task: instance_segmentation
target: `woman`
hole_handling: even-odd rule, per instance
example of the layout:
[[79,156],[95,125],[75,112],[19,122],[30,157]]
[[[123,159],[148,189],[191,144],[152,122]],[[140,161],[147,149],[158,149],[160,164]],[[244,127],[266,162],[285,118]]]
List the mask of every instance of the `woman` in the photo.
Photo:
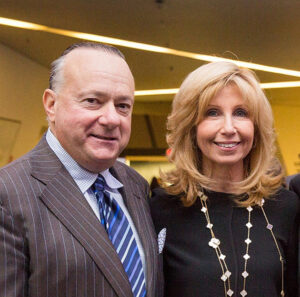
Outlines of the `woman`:
[[217,62],[202,66],[193,72],[186,78],[174,100],[167,125],[168,129],[167,141],[171,149],[170,160],[175,166],[174,170],[162,175],[165,190],[156,189],[150,203],[157,234],[166,227],[166,236],[163,250],[166,297],[181,296],[213,297],[230,296],[250,296],[254,297],[297,296],[297,248],[298,200],[295,194],[281,187],[283,175],[279,162],[275,159],[273,120],[271,108],[253,73],[228,62]]

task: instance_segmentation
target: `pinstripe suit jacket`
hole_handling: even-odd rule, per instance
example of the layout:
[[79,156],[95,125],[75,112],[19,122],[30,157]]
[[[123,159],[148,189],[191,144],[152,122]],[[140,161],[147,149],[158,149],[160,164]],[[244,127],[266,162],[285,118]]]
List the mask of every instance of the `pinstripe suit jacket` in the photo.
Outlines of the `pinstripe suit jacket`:
[[[108,237],[86,200],[69,174],[43,138],[40,142],[32,151],[0,170],[0,297],[24,296],[37,297],[128,297],[132,297],[131,288],[121,262]],[[147,297],[161,297],[163,293],[162,282],[162,264],[157,249],[157,242],[146,199],[148,192],[148,187],[143,178],[126,165],[117,162],[110,170],[124,185],[123,197],[140,237],[144,249],[147,266]]]

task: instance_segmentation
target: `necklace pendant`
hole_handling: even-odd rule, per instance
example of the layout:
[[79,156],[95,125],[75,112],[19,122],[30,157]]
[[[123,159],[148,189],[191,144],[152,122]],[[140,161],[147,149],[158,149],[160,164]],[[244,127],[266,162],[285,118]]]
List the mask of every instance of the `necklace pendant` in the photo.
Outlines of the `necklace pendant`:
[[242,257],[246,260],[248,260],[250,258],[249,254],[246,254]]
[[230,289],[227,291],[227,295],[229,296],[232,296],[234,292]]
[[243,278],[247,278],[249,275],[249,273],[245,270],[242,274]]
[[221,279],[225,282],[231,275],[231,273],[228,269],[221,277]]
[[220,244],[220,240],[217,239],[217,238],[213,238],[209,241],[208,245],[213,248],[216,249]]
[[224,254],[221,254],[219,257],[219,259],[224,261],[226,257]]
[[221,277],[221,279],[224,283],[227,279],[227,277],[224,273]]
[[249,230],[253,225],[249,222],[246,224],[246,226]]
[[207,208],[203,206],[201,209],[202,212],[205,213],[207,212]]
[[241,296],[245,297],[247,294],[246,290],[242,290],[240,293]]
[[214,224],[208,223],[206,227],[209,229],[212,229],[213,225]]
[[250,238],[247,238],[245,241],[245,242],[248,246],[252,241],[251,242]]

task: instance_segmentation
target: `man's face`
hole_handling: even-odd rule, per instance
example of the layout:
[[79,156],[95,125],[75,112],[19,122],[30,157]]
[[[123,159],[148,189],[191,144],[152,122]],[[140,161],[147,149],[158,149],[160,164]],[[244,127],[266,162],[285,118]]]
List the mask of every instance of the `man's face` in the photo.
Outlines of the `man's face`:
[[134,99],[134,81],[130,70],[126,62],[120,57],[99,50],[82,48],[74,50],[66,56],[63,72],[63,83],[56,93],[46,90],[44,96],[44,103],[52,131],[66,151],[83,167],[92,172],[99,172],[112,166],[119,155],[129,142],[131,128],[131,118]]

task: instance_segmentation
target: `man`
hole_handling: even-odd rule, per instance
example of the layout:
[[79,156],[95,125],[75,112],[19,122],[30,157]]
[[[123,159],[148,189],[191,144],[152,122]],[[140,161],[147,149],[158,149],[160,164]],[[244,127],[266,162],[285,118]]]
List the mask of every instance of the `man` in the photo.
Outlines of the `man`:
[[121,296],[156,297],[162,296],[161,273],[161,261],[158,257],[158,248],[154,229],[151,220],[147,203],[148,187],[144,179],[133,170],[116,160],[129,141],[131,129],[131,119],[134,97],[134,80],[130,70],[121,53],[113,47],[92,43],[83,43],[74,45],[65,51],[52,65],[49,88],[44,91],[43,102],[49,124],[49,129],[46,135],[32,151],[0,170],[0,296],[63,297]]
[[[300,199],[300,174],[295,174],[290,178],[289,185],[289,190],[294,191],[298,196]],[[298,259],[298,284],[300,284],[300,250],[299,248]],[[298,226],[298,234],[299,239],[300,240],[300,229]],[[300,285],[298,288],[298,294],[300,297]],[[300,241],[299,240],[299,246],[300,246]],[[299,220],[298,221],[299,223]]]
[[299,197],[300,199],[300,174],[296,174],[292,176],[289,181],[289,189],[295,192]]

